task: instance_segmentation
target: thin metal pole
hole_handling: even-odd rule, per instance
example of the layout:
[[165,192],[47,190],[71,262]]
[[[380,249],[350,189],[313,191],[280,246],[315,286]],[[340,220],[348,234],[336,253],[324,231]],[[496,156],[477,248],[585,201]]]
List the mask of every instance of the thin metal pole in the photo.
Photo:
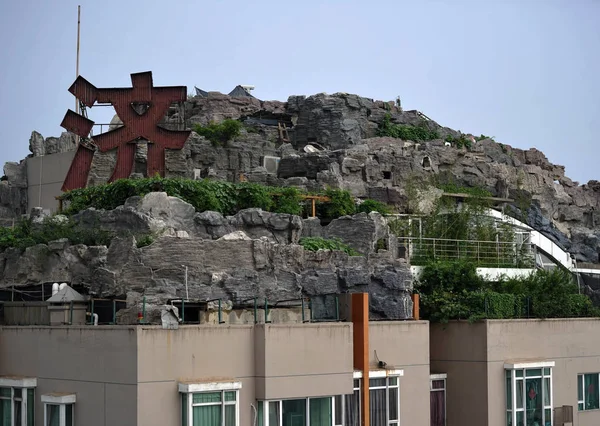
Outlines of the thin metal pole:
[[[80,13],[81,7],[82,6],[78,5],[78,11],[77,34],[77,40],[76,63],[76,78],[80,77],[79,76],[79,68],[80,46]],[[75,111],[78,115],[79,113],[79,99],[76,98],[75,100],[76,106]],[[77,135],[75,135],[75,139],[76,145],[79,145],[80,141],[80,137]]]
[[116,300],[113,299],[112,303],[113,313],[113,319],[112,324],[116,324]]
[[188,268],[189,267],[185,266],[185,281],[186,295],[186,299],[189,300],[188,283]]
[[72,325],[73,323],[73,315],[74,303],[72,300],[70,303],[70,312],[69,325]]
[[91,323],[93,326],[94,322],[94,300],[92,297],[91,302]]
[[257,318],[257,298],[254,298],[254,322],[256,325],[258,321]]
[[182,300],[182,311],[181,313],[182,323],[185,323],[185,300]]

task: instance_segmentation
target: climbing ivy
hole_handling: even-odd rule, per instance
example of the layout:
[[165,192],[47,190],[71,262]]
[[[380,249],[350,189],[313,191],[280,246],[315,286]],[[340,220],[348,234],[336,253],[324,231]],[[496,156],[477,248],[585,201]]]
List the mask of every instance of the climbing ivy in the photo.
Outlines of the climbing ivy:
[[360,254],[355,250],[340,240],[336,238],[332,239],[326,239],[319,237],[306,237],[299,240],[299,244],[303,246],[305,250],[311,251],[315,252],[319,250],[333,250],[342,251],[346,253],[350,256],[359,256]]

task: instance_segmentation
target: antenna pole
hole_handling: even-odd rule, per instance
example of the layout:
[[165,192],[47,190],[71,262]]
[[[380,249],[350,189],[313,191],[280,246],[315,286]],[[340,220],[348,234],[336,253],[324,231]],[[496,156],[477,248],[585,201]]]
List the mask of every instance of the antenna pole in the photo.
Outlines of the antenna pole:
[[[80,45],[80,10],[81,6],[79,4],[78,6],[78,13],[77,34],[77,42],[76,63],[76,78],[79,77],[79,67]],[[79,113],[79,105],[77,97],[76,100],[76,113]]]

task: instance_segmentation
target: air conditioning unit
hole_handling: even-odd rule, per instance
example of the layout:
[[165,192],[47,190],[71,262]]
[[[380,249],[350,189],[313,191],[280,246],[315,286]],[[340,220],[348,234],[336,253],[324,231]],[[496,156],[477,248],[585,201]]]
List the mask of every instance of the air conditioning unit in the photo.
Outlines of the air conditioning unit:
[[195,168],[194,171],[193,179],[196,180],[201,180],[201,169],[199,169]]
[[269,156],[265,156],[263,159],[263,166],[267,171],[270,174],[277,174],[279,162],[280,162],[280,157]]

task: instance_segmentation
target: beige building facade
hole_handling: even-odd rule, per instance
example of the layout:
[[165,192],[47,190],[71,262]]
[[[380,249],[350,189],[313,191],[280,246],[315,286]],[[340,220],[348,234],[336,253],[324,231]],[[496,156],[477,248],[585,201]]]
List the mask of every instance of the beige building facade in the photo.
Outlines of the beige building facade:
[[598,377],[600,373],[600,342],[596,337],[600,331],[600,319],[561,319],[529,320],[488,320],[476,323],[453,321],[447,324],[432,324],[430,338],[431,368],[433,372],[447,373],[447,426],[477,425],[482,426],[558,426],[562,424],[561,414],[572,409],[573,421],[564,424],[576,426],[600,426],[600,405],[598,399]]
[[[358,425],[361,407],[357,396],[364,388],[364,372],[355,370],[353,355],[353,323],[330,323],[226,325],[185,325],[173,330],[164,329],[160,326],[28,326],[0,328],[0,390],[6,390],[3,416],[9,411],[13,422],[20,416],[20,425],[96,426],[115,425],[220,425],[224,426],[283,425]],[[429,324],[424,321],[374,322],[369,324],[371,402],[370,423],[374,425],[429,425]],[[379,360],[387,364],[379,369]]]

